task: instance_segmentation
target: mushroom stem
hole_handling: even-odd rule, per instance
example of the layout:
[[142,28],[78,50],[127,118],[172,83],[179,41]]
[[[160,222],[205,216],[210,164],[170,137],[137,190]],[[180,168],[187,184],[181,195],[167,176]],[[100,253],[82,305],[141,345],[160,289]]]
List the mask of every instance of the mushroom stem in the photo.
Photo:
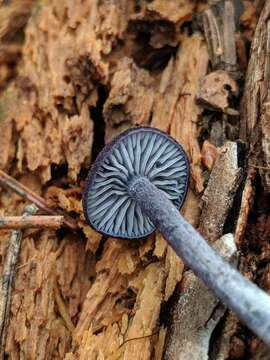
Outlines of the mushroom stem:
[[240,320],[242,321],[267,344],[270,345],[270,297],[263,291],[254,284],[245,278],[218,255],[216,251],[212,249],[204,239],[179,213],[177,209],[167,197],[165,193],[152,184],[147,178],[142,177],[138,177],[129,184],[128,190],[130,194],[140,206],[143,211],[152,221],[161,232],[165,238],[178,255],[182,258],[186,265],[191,268],[196,275],[205,282],[208,287],[211,288],[220,300],[236,313]]

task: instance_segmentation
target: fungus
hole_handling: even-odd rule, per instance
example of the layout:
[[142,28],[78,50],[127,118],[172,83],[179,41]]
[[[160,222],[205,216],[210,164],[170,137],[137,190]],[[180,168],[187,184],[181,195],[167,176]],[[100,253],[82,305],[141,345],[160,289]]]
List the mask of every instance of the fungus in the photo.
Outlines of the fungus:
[[184,201],[188,186],[189,168],[187,158],[183,149],[175,140],[168,135],[156,129],[144,127],[140,127],[126,131],[117,137],[103,149],[97,158],[89,174],[83,197],[83,204],[85,216],[90,225],[96,230],[104,234],[115,237],[131,239],[143,238],[158,228],[175,252],[196,275],[205,282],[208,287],[212,289],[222,302],[235,312],[242,321],[270,346],[270,297],[254,284],[246,279],[219,256],[193,227],[180,215],[179,211]]

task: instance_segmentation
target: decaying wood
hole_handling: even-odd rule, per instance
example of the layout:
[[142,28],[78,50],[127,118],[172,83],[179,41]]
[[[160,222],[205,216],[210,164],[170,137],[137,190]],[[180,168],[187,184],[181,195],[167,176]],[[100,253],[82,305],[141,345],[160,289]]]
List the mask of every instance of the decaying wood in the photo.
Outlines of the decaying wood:
[[254,201],[255,190],[253,186],[253,184],[257,171],[256,169],[251,167],[248,171],[247,178],[246,176],[245,182],[244,189],[242,194],[241,205],[238,218],[237,220],[237,224],[235,232],[235,240],[238,247],[243,239],[248,221],[248,217]]
[[220,1],[202,13],[202,24],[206,39],[212,65],[214,69],[224,70],[235,76],[237,72],[237,60],[235,36],[236,34],[236,27],[238,22],[241,9],[241,1],[226,0],[224,1]]
[[[20,1],[16,0],[8,4],[0,4],[0,93],[5,90],[7,85],[16,74],[16,65],[21,58],[23,29],[27,22],[30,16],[33,3],[33,0],[24,0]],[[0,105],[0,118],[1,116],[1,107]]]
[[[205,360],[209,359],[210,347],[210,339],[213,331],[225,312],[225,308],[214,295],[192,272],[189,271],[184,274],[181,284],[181,296],[177,305],[174,309],[173,320],[164,357],[165,360]],[[237,250],[235,244],[233,234],[227,234],[215,242],[214,248],[228,261],[235,265],[237,258]],[[192,312],[194,316],[189,316]]]
[[[21,230],[14,230],[11,234],[9,245],[3,270],[2,275],[1,281],[0,300],[0,358],[4,360],[5,350],[5,345],[9,322],[10,314],[10,309],[12,289],[16,268],[17,263],[20,249],[21,248],[22,232]],[[26,217],[34,214],[39,209],[34,205],[30,205],[26,207],[24,212],[22,216]]]
[[[212,350],[212,354],[216,354],[216,359],[219,360],[224,360],[228,359],[232,354],[233,356],[232,347],[232,340],[239,329],[239,322],[235,316],[235,315],[230,312],[229,313],[225,320],[225,323],[220,335],[220,340],[214,346]],[[243,353],[243,346],[242,346],[240,351],[238,351],[238,356],[240,352],[240,358],[244,356],[245,352],[245,350]],[[234,352],[235,356],[237,352]],[[237,336],[236,339],[238,338]],[[241,352],[242,349],[242,354]]]
[[31,216],[25,216],[21,215],[23,216],[10,216],[0,217],[0,229],[20,229],[35,228],[44,229],[49,228],[54,229],[58,229],[62,226],[64,218],[63,216],[47,216],[43,215],[37,216],[39,215]]
[[270,23],[269,19],[270,9],[270,3],[266,2],[257,26],[252,44],[251,55],[247,72],[245,90],[243,101],[243,114],[241,124],[241,132],[242,138],[250,144],[251,150],[251,158],[250,162],[260,167],[259,171],[266,191],[269,192],[270,186],[269,175],[269,171],[263,167],[269,168],[270,162],[270,157],[269,138],[270,134],[269,127],[269,84],[270,64],[269,60],[270,44]]
[[[136,1],[115,0],[55,1],[36,1],[31,8],[31,1],[15,1],[24,21],[17,25],[21,30],[31,12],[22,43],[11,42],[0,45],[0,90],[4,88],[0,101],[0,133],[5,135],[0,142],[0,169],[9,173],[12,179],[10,192],[1,183],[0,216],[19,215],[25,205],[25,198],[35,202],[46,214],[57,215],[55,209],[63,208],[66,228],[58,233],[51,230],[32,232],[26,231],[22,243],[11,303],[5,355],[11,358],[40,359],[161,359],[170,327],[161,320],[168,317],[168,301],[173,294],[181,299],[181,293],[175,291],[176,285],[193,275],[184,273],[184,264],[167,245],[160,234],[154,234],[144,241],[132,243],[117,239],[104,238],[85,223],[81,202],[81,197],[87,170],[104,143],[126,128],[146,124],[168,132],[182,144],[188,155],[191,166],[191,183],[182,212],[190,223],[205,230],[215,216],[213,239],[219,238],[236,190],[238,166],[235,161],[223,171],[232,175],[227,184],[222,183],[220,150],[228,140],[234,143],[238,140],[239,120],[238,64],[244,69],[246,51],[256,23],[256,6],[248,0],[243,2],[245,8],[241,25],[245,36],[243,41],[237,27],[238,18],[242,10],[237,7],[238,2],[226,0],[210,8],[205,1],[172,0]],[[220,347],[214,360],[226,360],[233,346],[235,355],[242,346],[236,333],[240,326],[237,320],[229,314],[217,344],[216,338],[211,339],[211,346]],[[237,230],[237,239],[244,239],[252,197],[254,177],[248,172],[249,183],[246,182]],[[4,258],[9,240],[7,231],[0,230],[0,257]],[[5,19],[5,38],[9,38],[17,22]],[[205,345],[201,342],[201,349],[204,355],[209,347],[210,326],[205,331]],[[204,35],[198,31],[196,13],[202,14]],[[201,298],[210,298],[208,290],[199,286]],[[206,187],[209,201],[206,206],[201,200]],[[213,196],[221,184],[222,196],[217,199]],[[193,299],[184,304],[186,309],[192,309]],[[216,75],[220,81],[214,90],[212,85]],[[266,162],[261,164],[253,160],[253,165],[267,166]],[[243,338],[245,347],[250,338]],[[68,231],[77,228],[77,233]]]
[[225,111],[229,106],[229,100],[228,102],[229,92],[236,96],[238,89],[236,82],[229,76],[227,72],[221,70],[217,70],[207,75],[201,80],[201,84],[199,93],[197,97],[197,101],[199,101],[203,106],[214,109]]
[[220,154],[216,161],[210,176],[207,187],[203,195],[203,204],[199,228],[201,233],[209,242],[213,243],[222,235],[224,223],[231,208],[236,192],[239,187],[243,173],[243,169],[239,165],[239,159],[237,147],[237,142],[227,142],[224,146],[220,148]]
[[[148,120],[153,106],[154,98],[154,93],[153,80],[147,71],[136,66],[132,60],[128,59],[125,59],[118,64],[118,68],[115,72],[111,82],[112,87],[104,107],[103,113],[108,125],[107,128],[107,141],[121,131],[131,126],[138,125],[148,124]],[[117,128],[117,132],[112,130],[115,126]]]

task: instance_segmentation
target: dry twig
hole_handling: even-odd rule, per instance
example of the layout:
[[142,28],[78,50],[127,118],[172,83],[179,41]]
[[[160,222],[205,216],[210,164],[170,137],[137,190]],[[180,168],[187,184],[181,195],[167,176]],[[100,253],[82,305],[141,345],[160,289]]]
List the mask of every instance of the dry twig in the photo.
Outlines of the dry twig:
[[40,228],[44,229],[46,228],[55,229],[59,229],[63,223],[64,217],[59,215],[53,216],[40,215],[32,216],[27,216],[24,215],[20,216],[8,216],[0,217],[0,229],[21,229],[36,228]]
[[0,168],[0,184],[4,187],[12,190],[19,195],[35,204],[38,208],[51,215],[60,215],[64,216],[63,223],[64,225],[72,230],[77,230],[77,225],[75,220],[65,213],[59,210],[53,209],[48,206],[43,198],[38,195],[27,187],[16,180],[12,177],[7,174],[2,170]]

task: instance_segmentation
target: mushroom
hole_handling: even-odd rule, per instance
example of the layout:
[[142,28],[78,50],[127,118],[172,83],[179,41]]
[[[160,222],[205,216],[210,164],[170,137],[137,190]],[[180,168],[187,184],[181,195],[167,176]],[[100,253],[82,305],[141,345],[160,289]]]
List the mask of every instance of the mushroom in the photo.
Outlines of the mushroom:
[[88,176],[85,190],[83,196],[83,205],[85,216],[89,224],[96,230],[106,235],[120,238],[133,239],[144,238],[158,228],[176,253],[195,274],[211,288],[220,300],[236,313],[239,318],[243,322],[270,346],[270,297],[254,284],[246,279],[218,255],[216,251],[210,247],[204,239],[179,213],[187,192],[189,176],[189,167],[187,157],[183,149],[173,138],[157,129],[146,127],[140,127],[125,131],[114,139],[111,143],[107,144],[97,158]]

